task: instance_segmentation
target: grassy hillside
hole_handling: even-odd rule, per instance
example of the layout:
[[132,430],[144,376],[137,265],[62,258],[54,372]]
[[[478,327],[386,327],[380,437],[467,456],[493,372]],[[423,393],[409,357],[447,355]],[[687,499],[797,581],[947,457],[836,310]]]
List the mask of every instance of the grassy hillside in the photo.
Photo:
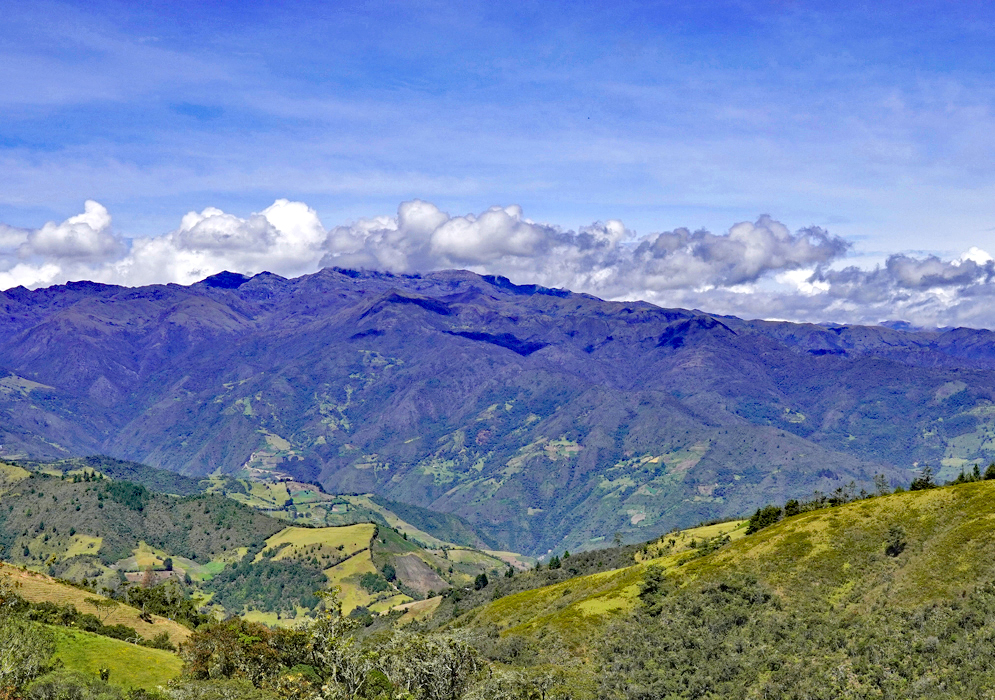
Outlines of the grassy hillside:
[[375,523],[393,528],[416,540],[424,546],[434,548],[453,545],[487,548],[495,543],[457,515],[434,511],[409,504],[368,495],[330,495],[314,484],[290,480],[261,482],[222,476],[214,476],[201,482],[208,492],[224,495],[246,505],[256,508],[274,517],[316,527],[349,525],[359,523]]
[[140,617],[140,611],[116,600],[114,606],[104,609],[99,609],[88,600],[98,599],[105,600],[104,596],[59,582],[46,575],[0,563],[0,577],[8,576],[17,586],[16,591],[19,596],[32,603],[43,602],[50,602],[62,605],[73,605],[79,612],[97,615],[106,625],[121,624],[135,629],[139,634],[148,639],[164,632],[168,634],[171,642],[178,645],[189,637],[190,629],[158,615],[149,615],[152,622],[148,622]]
[[81,474],[85,472],[95,472],[116,480],[128,481],[142,486],[153,492],[183,496],[199,494],[207,490],[207,481],[186,476],[168,470],[158,469],[139,463],[121,460],[101,455],[85,457],[70,458],[48,462],[21,461],[20,464],[30,470],[44,472],[57,476],[64,474]]
[[447,542],[477,548],[492,548],[496,546],[495,541],[479,532],[465,520],[454,514],[435,511],[417,506],[373,495],[369,499],[373,504],[396,516],[400,523],[389,523],[403,532],[408,531],[407,527],[419,530]]
[[28,470],[16,465],[0,461],[0,496],[22,480],[29,476]]
[[161,650],[147,648],[86,632],[58,627],[51,627],[56,639],[56,657],[69,670],[82,672],[95,677],[101,668],[109,669],[109,683],[125,688],[141,688],[150,690],[165,685],[172,679],[180,675],[182,662],[177,655]]
[[[469,586],[480,573],[504,570],[504,559],[521,561],[516,553],[493,554],[454,545],[410,524],[366,496],[332,497],[312,485],[286,481],[262,483],[218,477],[199,482],[199,488],[215,491],[179,497],[159,492],[121,479],[110,479],[93,468],[139,479],[157,489],[190,491],[195,481],[131,463],[99,458],[35,465],[45,471],[28,471],[19,466],[5,464],[1,475],[6,489],[0,502],[0,559],[37,571],[82,583],[92,590],[119,590],[124,583],[147,585],[171,579],[184,584],[187,593],[204,597],[216,613],[249,615],[255,620],[282,624],[312,610],[317,604],[316,590],[337,586],[347,611],[360,606],[377,612],[457,586]],[[469,538],[473,533],[456,518],[411,508],[421,524],[441,533],[448,530]],[[314,527],[321,513],[329,514],[340,505],[344,507],[335,514],[356,518],[367,512],[374,521],[333,527]]]
[[33,472],[50,476],[71,478],[89,473],[139,485],[154,493],[179,496],[190,496],[207,493],[226,497],[276,518],[315,527],[347,525],[372,522],[392,527],[428,547],[459,546],[486,548],[495,544],[458,516],[369,495],[330,495],[316,484],[290,480],[274,481],[256,481],[219,475],[198,479],[134,462],[119,460],[104,455],[45,462],[22,461],[17,464],[0,462],[0,494]]
[[[578,644],[585,644],[608,618],[639,607],[639,591],[652,567],[662,569],[672,586],[682,588],[719,582],[731,576],[750,576],[765,584],[795,608],[833,609],[841,615],[860,615],[881,607],[901,609],[962,597],[982,583],[995,579],[995,482],[987,481],[868,499],[791,517],[747,537],[741,527],[732,532],[732,542],[701,558],[683,542],[715,536],[724,526],[684,531],[668,552],[669,535],[648,546],[639,563],[620,569],[567,580],[551,586],[507,596],[464,615],[463,622],[472,626],[494,626],[506,633],[553,629]],[[896,532],[904,545],[899,556],[890,556],[886,551]]]

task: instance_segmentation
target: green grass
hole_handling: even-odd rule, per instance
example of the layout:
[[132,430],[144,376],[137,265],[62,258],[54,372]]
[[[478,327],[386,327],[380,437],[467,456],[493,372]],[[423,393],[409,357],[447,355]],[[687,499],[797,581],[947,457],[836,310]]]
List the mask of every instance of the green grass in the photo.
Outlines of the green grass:
[[29,472],[21,467],[9,464],[10,463],[0,462],[0,493],[2,493],[29,476]]
[[100,667],[110,669],[109,682],[119,687],[153,689],[180,675],[182,662],[178,656],[166,651],[147,648],[86,632],[52,626],[56,639],[56,651],[55,658],[61,660],[67,669],[89,674],[98,675]]

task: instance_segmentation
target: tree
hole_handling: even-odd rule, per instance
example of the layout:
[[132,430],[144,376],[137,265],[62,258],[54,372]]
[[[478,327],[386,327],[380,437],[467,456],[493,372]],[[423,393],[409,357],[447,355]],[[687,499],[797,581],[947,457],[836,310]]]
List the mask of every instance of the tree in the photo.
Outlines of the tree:
[[933,471],[931,467],[927,465],[923,467],[919,477],[912,480],[909,489],[911,491],[927,490],[937,487],[933,479]]
[[905,533],[903,528],[898,525],[891,525],[889,529],[886,542],[886,555],[893,557],[897,557],[903,552],[907,545],[905,538]]
[[880,496],[888,495],[891,492],[887,478],[884,474],[876,474],[874,477],[875,492]]
[[370,593],[376,593],[385,591],[389,589],[390,585],[386,579],[379,574],[368,572],[363,574],[360,580],[360,584],[364,589]]
[[476,576],[474,583],[474,590],[480,590],[486,587],[489,582],[488,578],[485,573],[481,573]]
[[995,462],[992,462],[986,469],[984,473],[984,480],[991,480],[995,479]]
[[104,624],[112,609],[116,608],[118,604],[117,602],[106,598],[96,598],[88,597],[83,600],[93,606],[97,611],[98,618],[102,624]]
[[426,635],[402,632],[395,634],[383,648],[378,660],[378,668],[390,681],[393,686],[423,700],[458,700],[485,667],[475,648],[458,637],[447,635]]
[[277,674],[281,665],[280,655],[272,643],[275,632],[264,625],[243,620],[239,618],[233,618],[224,622],[202,625],[181,645],[180,654],[184,661],[184,673],[192,678],[201,680],[225,678],[247,680],[257,687],[265,680]]
[[782,510],[779,506],[773,505],[769,505],[759,509],[750,519],[747,527],[746,534],[752,534],[779,521],[782,516]]
[[664,568],[657,565],[652,565],[647,568],[640,590],[639,597],[643,603],[648,614],[652,616],[658,616],[662,610],[662,602],[668,591],[669,587]]
[[549,562],[548,569],[553,570],[561,568],[561,561],[558,556],[554,555]]

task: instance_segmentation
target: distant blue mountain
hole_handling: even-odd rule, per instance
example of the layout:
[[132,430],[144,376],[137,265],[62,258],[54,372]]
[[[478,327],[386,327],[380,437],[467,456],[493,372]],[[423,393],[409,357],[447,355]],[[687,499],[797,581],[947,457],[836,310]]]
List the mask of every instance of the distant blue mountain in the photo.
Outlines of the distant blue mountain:
[[191,286],[165,285],[129,288],[81,282],[32,291],[17,287],[0,295],[0,455],[44,459],[101,453],[197,476],[216,472],[319,480],[329,492],[362,492],[464,516],[504,546],[531,553],[596,546],[619,533],[630,542],[702,520],[748,513],[762,504],[847,487],[871,489],[875,473],[904,484],[926,463],[946,477],[995,459],[995,333],[970,329],[916,330],[900,324],[870,327],[750,321],[635,302],[623,303],[458,270],[408,276],[327,268],[293,280],[266,273],[249,278],[226,271]]

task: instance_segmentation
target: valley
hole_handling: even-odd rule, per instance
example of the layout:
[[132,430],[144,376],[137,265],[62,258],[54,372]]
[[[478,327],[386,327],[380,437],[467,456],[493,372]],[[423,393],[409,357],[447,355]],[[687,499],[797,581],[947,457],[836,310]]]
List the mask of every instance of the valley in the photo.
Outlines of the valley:
[[[353,669],[334,682],[357,697],[376,699],[347,678],[383,668],[385,683],[405,683],[405,665],[423,653],[435,654],[436,673],[449,674],[461,698],[500,690],[558,698],[643,697],[667,692],[677,697],[751,698],[763,693],[789,697],[948,697],[978,697],[991,680],[995,647],[987,621],[995,609],[995,542],[990,525],[995,516],[995,479],[966,475],[942,487],[923,477],[912,492],[898,489],[836,501],[819,499],[758,510],[752,519],[720,522],[670,532],[647,542],[559,555],[526,570],[483,568],[490,554],[456,545],[427,551],[396,530],[371,523],[326,527],[283,526],[212,575],[201,572],[181,598],[213,595],[200,610],[209,616],[179,623],[142,610],[175,583],[145,580],[111,600],[81,582],[58,581],[25,565],[3,564],[0,579],[28,606],[26,615],[52,629],[54,655],[69,673],[92,675],[109,668],[112,688],[145,688],[149,692],[189,692],[200,684],[242,681],[240,694],[255,686],[274,700],[318,692],[308,684],[288,691],[296,644],[323,639],[337,647],[339,669]],[[295,610],[285,607],[294,585],[286,580],[280,597],[270,599],[253,574],[280,565],[310,565],[334,595],[310,608],[302,595]],[[242,662],[207,677],[197,670],[203,644],[218,645],[233,630],[271,640],[261,647],[246,648]],[[115,637],[116,627],[96,633],[64,625],[66,605],[107,625],[116,625],[168,647],[160,650]],[[7,467],[15,488],[47,488],[72,479]],[[165,552],[140,544],[132,558],[149,572],[160,571]],[[99,487],[105,479],[92,475],[74,486]],[[447,646],[464,660],[465,668],[441,651]],[[212,582],[226,577],[237,584],[231,590]],[[220,623],[222,611],[240,611]],[[452,571],[432,563],[452,561]],[[174,572],[186,562],[174,556]]]

